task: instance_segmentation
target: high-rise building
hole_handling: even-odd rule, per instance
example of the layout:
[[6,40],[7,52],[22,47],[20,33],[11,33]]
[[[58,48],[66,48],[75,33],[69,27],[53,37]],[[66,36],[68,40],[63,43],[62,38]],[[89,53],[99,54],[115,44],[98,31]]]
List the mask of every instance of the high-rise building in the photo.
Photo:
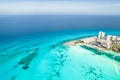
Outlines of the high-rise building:
[[120,37],[117,37],[116,43],[119,45],[120,45]]
[[114,41],[117,40],[117,36],[112,36],[112,40]]
[[106,44],[107,49],[110,49],[111,47],[111,41],[107,41]]
[[98,39],[104,39],[105,37],[105,32],[100,31],[98,37]]
[[112,39],[112,35],[107,35],[107,36],[106,40],[109,41],[113,40]]

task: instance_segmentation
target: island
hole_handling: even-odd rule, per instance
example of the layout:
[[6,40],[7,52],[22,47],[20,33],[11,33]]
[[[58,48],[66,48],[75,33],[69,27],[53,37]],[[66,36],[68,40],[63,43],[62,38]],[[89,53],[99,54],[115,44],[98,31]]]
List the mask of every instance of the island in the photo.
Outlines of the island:
[[101,50],[110,50],[115,52],[120,53],[120,36],[110,35],[106,35],[106,33],[102,31],[99,31],[98,36],[93,36],[80,39],[76,40],[68,41],[63,44],[65,45],[72,46],[79,45],[83,45],[88,47],[95,48]]

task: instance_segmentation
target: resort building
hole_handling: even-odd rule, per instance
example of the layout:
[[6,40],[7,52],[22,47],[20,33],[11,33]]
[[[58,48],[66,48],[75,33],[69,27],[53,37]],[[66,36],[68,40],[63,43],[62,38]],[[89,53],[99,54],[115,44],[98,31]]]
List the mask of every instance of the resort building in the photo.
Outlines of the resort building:
[[98,37],[98,39],[104,39],[105,35],[105,32],[100,31]]
[[105,42],[107,43],[106,47],[108,48],[106,49],[110,49],[112,44],[112,42],[110,41]]
[[107,47],[105,48],[110,49],[111,48],[112,40],[112,35],[107,35],[107,37],[105,37],[105,32],[100,31],[98,35],[98,37],[97,42],[103,47]]
[[103,47],[107,48],[108,49],[112,49],[112,47],[117,47],[117,50],[119,48],[120,44],[120,36],[116,36],[110,35],[105,36],[105,32],[100,31],[98,35],[97,44],[98,42],[100,46],[101,45]]
[[106,40],[108,41],[112,41],[112,35],[107,35]]
[[117,37],[116,43],[119,45],[120,45],[120,37]]
[[117,36],[112,36],[112,41],[113,41],[117,40]]
[[112,50],[120,53],[120,36],[106,35],[105,37],[105,32],[100,31],[98,34],[98,37],[96,36],[89,37],[77,40],[71,41],[64,43],[67,45],[73,45],[73,46],[77,44],[80,45],[84,45],[92,47],[100,49],[98,48],[102,49],[101,48],[103,49],[110,50]]

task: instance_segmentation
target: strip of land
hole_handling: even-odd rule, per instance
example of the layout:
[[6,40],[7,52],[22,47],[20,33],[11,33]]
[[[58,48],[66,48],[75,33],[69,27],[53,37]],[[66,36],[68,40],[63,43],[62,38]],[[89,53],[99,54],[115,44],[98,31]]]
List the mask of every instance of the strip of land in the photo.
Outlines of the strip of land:
[[113,60],[118,61],[116,62],[120,62],[120,36],[111,36],[107,35],[109,36],[104,36],[102,33],[102,36],[99,32],[100,36],[99,34],[97,38],[97,36],[93,36],[79,39],[75,40],[68,41],[64,42],[64,44],[62,45],[69,46],[79,46],[85,49],[89,50],[98,55],[102,55],[108,57]]

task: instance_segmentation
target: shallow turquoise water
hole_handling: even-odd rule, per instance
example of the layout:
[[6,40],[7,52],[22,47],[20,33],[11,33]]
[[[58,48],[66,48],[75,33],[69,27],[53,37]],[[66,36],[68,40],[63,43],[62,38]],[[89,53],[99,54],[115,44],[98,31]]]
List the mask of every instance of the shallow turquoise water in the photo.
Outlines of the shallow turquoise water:
[[[11,40],[9,40],[0,44],[0,80],[120,80],[120,62],[112,59],[107,56],[100,55],[96,54],[96,52],[84,48],[79,46],[73,46],[69,47],[67,46],[63,46],[62,43],[68,40],[76,39],[89,36],[95,35],[99,32],[95,31],[91,31],[93,32],[64,32],[44,34],[36,34],[22,37]],[[119,32],[113,31],[115,32],[110,32],[106,32],[112,34],[119,35]],[[108,53],[110,52],[106,52],[104,53]],[[115,55],[115,53],[112,54]]]

